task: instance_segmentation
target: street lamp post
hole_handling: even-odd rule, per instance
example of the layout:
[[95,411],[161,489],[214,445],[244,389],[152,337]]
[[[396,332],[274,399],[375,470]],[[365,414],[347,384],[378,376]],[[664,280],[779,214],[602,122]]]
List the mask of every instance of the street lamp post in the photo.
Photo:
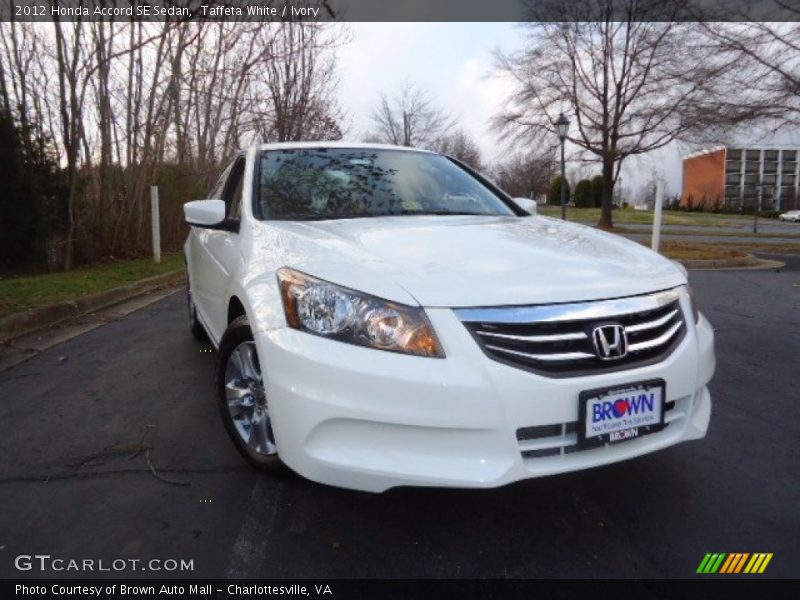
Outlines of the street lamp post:
[[758,233],[758,214],[760,210],[762,205],[763,185],[763,179],[759,177],[757,192],[757,197],[754,203],[754,211],[753,230],[753,234]]
[[565,166],[565,142],[569,128],[570,122],[562,112],[555,123],[556,129],[559,137],[561,149],[561,184],[560,188],[561,196],[561,205],[562,219],[566,221],[566,189]]

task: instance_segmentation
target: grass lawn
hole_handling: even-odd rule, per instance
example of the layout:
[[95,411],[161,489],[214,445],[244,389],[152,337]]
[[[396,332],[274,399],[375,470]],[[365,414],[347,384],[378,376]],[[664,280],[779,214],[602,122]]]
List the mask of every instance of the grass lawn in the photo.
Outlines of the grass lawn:
[[[726,215],[707,213],[694,213],[674,211],[663,211],[662,225],[690,225],[701,226],[712,225],[720,227],[741,227],[743,222],[752,222],[753,216]],[[613,211],[612,217],[614,224],[634,223],[651,224],[653,220],[653,211],[639,211],[631,209],[617,209]],[[567,208],[567,219],[573,221],[584,221],[596,224],[600,218],[600,208]],[[559,218],[562,210],[557,206],[540,206],[536,209],[540,214]]]
[[[674,259],[691,259],[708,260],[743,257],[749,254],[800,254],[800,244],[769,244],[747,243],[742,244],[720,243],[698,243],[675,241],[662,241],[659,250],[661,254]],[[650,247],[650,241],[640,241],[643,246]]]
[[179,253],[162,255],[162,261],[160,265],[153,264],[152,259],[144,259],[114,262],[76,269],[72,271],[20,277],[0,277],[0,317],[63,300],[70,300],[117,287],[143,279],[178,269],[183,267],[183,256]]
[[[665,256],[672,259],[701,260],[716,260],[728,258],[740,258],[745,256],[749,252],[742,250],[739,246],[731,247],[720,245],[697,243],[686,243],[670,241],[662,241],[659,248],[659,252]],[[650,243],[644,241],[640,244],[650,247]]]
[[[732,237],[751,238],[755,240],[762,238],[800,239],[800,227],[797,232],[789,233],[773,233],[769,232],[765,233],[754,233],[751,231],[743,231],[729,232],[714,230],[709,230],[700,232],[696,231],[676,230],[663,229],[662,233],[671,235],[684,236],[700,235],[711,237]],[[645,233],[649,235],[651,232],[633,231],[631,229],[630,233]]]

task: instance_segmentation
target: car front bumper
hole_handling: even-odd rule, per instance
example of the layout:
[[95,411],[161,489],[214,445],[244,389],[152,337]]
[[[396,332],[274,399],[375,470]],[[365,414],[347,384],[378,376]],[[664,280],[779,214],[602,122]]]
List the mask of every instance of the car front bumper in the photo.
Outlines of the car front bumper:
[[[344,344],[284,327],[255,333],[280,455],[288,466],[308,479],[336,486],[378,492],[397,486],[494,487],[528,478],[588,468],[628,459],[706,435],[712,404],[707,385],[714,372],[713,330],[705,318],[693,325],[687,298],[681,299],[688,330],[678,347],[661,363],[628,370],[561,379],[549,378],[494,361],[485,355],[451,309],[427,309],[427,313],[448,355],[443,359],[414,357]],[[624,442],[592,449],[578,450],[569,427],[578,421],[578,397],[581,391],[626,384],[655,378],[665,379],[668,407],[665,419],[668,425],[661,431]],[[563,444],[564,448],[555,455],[532,457],[522,452],[532,445],[518,440],[517,430],[542,425],[561,425],[561,442],[551,437],[545,442]]]

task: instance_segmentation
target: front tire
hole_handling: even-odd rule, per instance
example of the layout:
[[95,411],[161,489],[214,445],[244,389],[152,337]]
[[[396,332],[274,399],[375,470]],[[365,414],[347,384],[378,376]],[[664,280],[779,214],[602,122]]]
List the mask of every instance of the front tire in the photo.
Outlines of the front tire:
[[220,343],[216,376],[216,385],[218,405],[224,425],[236,448],[254,467],[276,473],[286,471],[280,460],[273,430],[273,425],[259,358],[253,336],[246,316],[241,316],[230,323]]

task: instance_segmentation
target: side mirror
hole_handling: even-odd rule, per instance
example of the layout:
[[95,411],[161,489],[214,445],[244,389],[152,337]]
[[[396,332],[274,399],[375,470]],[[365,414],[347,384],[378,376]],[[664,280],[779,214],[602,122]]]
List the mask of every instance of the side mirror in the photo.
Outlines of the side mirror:
[[521,209],[526,212],[532,215],[537,215],[537,205],[536,201],[528,198],[517,197],[519,198],[513,198],[514,203]]
[[210,228],[220,227],[226,221],[226,203],[222,200],[213,199],[209,200],[200,200],[189,202],[184,204],[184,211],[185,219],[189,225]]

